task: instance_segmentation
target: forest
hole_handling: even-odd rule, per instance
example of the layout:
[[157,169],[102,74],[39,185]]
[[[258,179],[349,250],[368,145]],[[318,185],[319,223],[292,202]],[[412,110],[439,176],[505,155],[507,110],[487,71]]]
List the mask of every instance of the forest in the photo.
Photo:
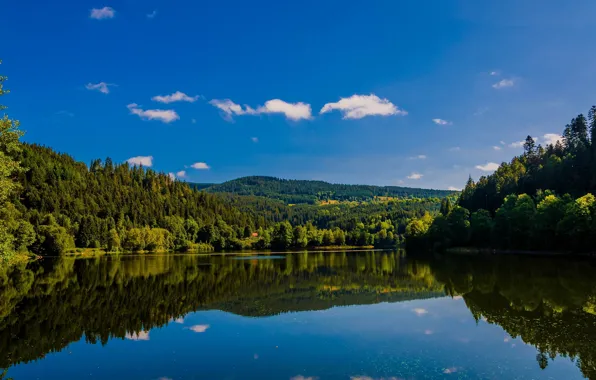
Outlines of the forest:
[[406,229],[408,244],[412,246],[441,249],[453,247],[486,247],[513,250],[533,250],[571,252],[593,252],[596,241],[596,176],[596,105],[589,110],[587,118],[581,114],[574,118],[565,127],[560,141],[545,147],[537,144],[529,135],[525,141],[523,154],[512,159],[510,163],[503,163],[493,174],[481,177],[476,183],[470,178],[455,204],[446,199],[442,201],[440,213],[436,215],[427,214],[409,223]]
[[231,193],[239,195],[253,195],[280,200],[288,204],[315,204],[319,202],[340,201],[370,201],[379,197],[390,198],[442,198],[454,193],[453,191],[402,187],[394,186],[351,185],[341,184],[333,184],[322,181],[306,180],[291,180],[262,176],[253,176],[240,178],[220,184],[192,184],[193,186],[203,189],[208,192],[219,193]]
[[77,249],[100,249],[108,251],[202,251],[233,249],[282,249],[327,246],[380,246],[393,247],[401,241],[407,221],[428,211],[438,210],[439,198],[415,198],[322,205],[287,205],[282,202],[261,197],[209,193],[195,189],[183,182],[173,180],[165,174],[123,163],[114,163],[109,159],[93,161],[89,167],[65,154],[60,154],[47,147],[29,144],[19,144],[14,156],[21,168],[15,175],[17,190],[7,197],[0,212],[11,246],[7,249],[13,252],[31,252],[40,255],[69,253]]
[[[184,183],[144,167],[114,162],[110,158],[93,160],[89,165],[44,146],[20,142],[22,134],[18,121],[10,119],[6,113],[0,120],[0,261],[13,261],[28,254],[55,255],[100,252],[217,251],[247,249],[272,249],[276,250],[350,246],[393,247],[403,242],[407,222],[428,212],[437,213],[441,196],[450,196],[453,192],[392,187],[333,185],[324,182],[279,180],[266,177],[250,177],[211,186]],[[9,93],[4,88],[5,77],[0,77],[0,96]]]

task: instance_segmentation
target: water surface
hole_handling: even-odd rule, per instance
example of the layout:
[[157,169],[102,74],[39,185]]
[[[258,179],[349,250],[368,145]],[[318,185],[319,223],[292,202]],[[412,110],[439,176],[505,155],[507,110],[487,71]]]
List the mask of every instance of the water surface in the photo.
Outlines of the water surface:
[[0,368],[7,368],[6,379],[290,379],[294,380],[333,379],[564,379],[596,378],[596,262],[534,257],[405,257],[404,252],[319,252],[255,257],[173,255],[105,257],[94,259],[54,259],[0,271]]

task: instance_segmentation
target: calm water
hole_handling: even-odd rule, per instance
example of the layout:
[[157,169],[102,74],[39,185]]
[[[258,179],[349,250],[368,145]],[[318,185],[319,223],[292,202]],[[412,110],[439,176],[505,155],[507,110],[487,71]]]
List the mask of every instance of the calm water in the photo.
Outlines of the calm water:
[[3,379],[238,379],[347,380],[396,379],[567,379],[596,378],[596,262],[532,257],[511,257],[406,258],[403,252],[357,252],[349,253],[298,253],[265,257],[186,256],[182,255],[108,257],[97,259],[57,259],[0,272],[0,368],[9,368]]

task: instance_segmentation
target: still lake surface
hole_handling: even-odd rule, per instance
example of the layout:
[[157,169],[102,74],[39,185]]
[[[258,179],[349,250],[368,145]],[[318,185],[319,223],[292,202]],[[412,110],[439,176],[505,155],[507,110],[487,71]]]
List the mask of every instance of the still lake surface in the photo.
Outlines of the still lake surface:
[[219,379],[366,380],[431,379],[596,379],[596,262],[592,260],[514,256],[458,257],[418,257],[401,252],[342,252],[274,254],[270,256],[240,255],[236,256],[160,255],[107,257],[88,259],[57,258],[0,271],[0,368],[8,368],[2,379],[144,379],[148,380]]

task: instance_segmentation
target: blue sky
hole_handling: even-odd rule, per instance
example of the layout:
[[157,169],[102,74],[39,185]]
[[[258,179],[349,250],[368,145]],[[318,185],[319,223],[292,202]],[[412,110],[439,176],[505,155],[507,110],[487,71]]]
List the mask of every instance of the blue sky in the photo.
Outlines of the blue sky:
[[571,118],[596,102],[596,52],[593,48],[596,2],[587,0],[569,2],[508,0],[488,2],[472,1],[250,1],[76,0],[65,1],[25,0],[3,3],[0,32],[3,36],[0,72],[10,78],[6,85],[13,92],[2,99],[10,116],[21,120],[26,141],[47,145],[88,163],[94,158],[151,163],[152,168],[195,182],[219,182],[247,175],[271,175],[286,178],[317,179],[335,182],[461,189],[470,173],[475,179],[522,151],[518,144],[527,134],[552,142]]

